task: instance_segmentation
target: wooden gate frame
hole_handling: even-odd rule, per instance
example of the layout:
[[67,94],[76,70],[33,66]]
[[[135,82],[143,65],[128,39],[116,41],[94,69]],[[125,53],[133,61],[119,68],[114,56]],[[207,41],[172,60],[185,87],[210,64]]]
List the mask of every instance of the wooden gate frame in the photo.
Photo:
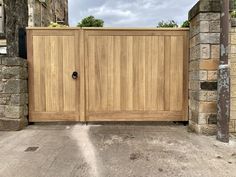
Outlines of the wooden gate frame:
[[[35,27],[31,28],[27,28],[27,39],[28,53],[29,73],[34,73],[33,72],[32,64],[33,60],[33,53],[32,55],[33,49],[33,38],[32,40],[33,34],[33,30],[38,30],[38,31],[42,30],[42,34],[43,34],[45,30],[50,31],[50,30],[59,32],[61,30],[74,30],[78,32],[77,37],[79,50],[80,50],[79,54],[80,72],[79,70],[80,76],[80,83],[79,81],[80,86],[79,111],[79,119],[75,119],[78,121],[82,122],[86,122],[86,87],[86,72],[85,67],[86,69],[85,54],[85,44],[86,46],[85,39],[86,31],[93,30],[105,30],[109,31],[113,30],[138,31],[149,31],[151,35],[153,30],[154,31],[187,31],[190,29],[186,28],[162,28],[158,29],[150,28],[146,29],[128,28],[42,28]],[[188,64],[189,52],[186,52],[185,57],[186,58],[184,62],[184,70],[183,74],[184,74],[183,80],[184,84],[183,92],[185,99],[183,100],[184,102],[184,114],[183,121],[189,120],[188,119]],[[32,86],[33,80],[33,75],[29,74],[29,112],[30,112],[29,116],[31,117],[32,116],[31,112],[32,110],[33,96],[34,98],[33,91],[33,84]],[[66,121],[64,120],[45,120],[47,119],[41,120],[36,120],[32,119],[32,120],[37,122],[44,121],[42,122],[49,121]],[[151,119],[145,119],[145,115],[143,119],[137,120],[140,121],[154,121]],[[186,40],[185,44],[185,48],[190,45],[189,44],[189,40]],[[60,115],[58,114],[59,117],[63,117],[65,115]],[[188,34],[184,37],[188,38],[189,34]],[[126,120],[129,121],[133,121],[131,120]],[[137,121],[136,118],[135,121]]]

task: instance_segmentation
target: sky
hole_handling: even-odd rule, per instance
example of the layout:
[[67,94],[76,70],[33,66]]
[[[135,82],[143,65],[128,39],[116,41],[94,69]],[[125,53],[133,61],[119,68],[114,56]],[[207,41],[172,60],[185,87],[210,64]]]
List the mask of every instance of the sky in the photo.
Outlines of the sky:
[[85,17],[92,15],[96,18],[103,19],[105,23],[104,26],[107,27],[156,27],[159,21],[163,20],[165,21],[174,19],[179,25],[188,18],[188,12],[191,8],[198,0],[69,0],[69,20],[70,26],[76,26],[78,22]]

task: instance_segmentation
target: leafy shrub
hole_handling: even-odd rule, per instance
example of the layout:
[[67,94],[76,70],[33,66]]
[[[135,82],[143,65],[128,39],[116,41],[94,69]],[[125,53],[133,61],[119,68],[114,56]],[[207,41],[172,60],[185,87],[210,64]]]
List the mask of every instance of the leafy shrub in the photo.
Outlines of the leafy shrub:
[[186,22],[185,20],[181,26],[183,28],[189,28],[190,27],[190,23],[187,19]]
[[103,27],[104,23],[104,21],[100,19],[97,19],[93,16],[89,16],[83,19],[82,20],[77,26],[80,27]]
[[232,19],[233,18],[236,18],[236,10],[234,10],[231,14]]
[[68,26],[56,23],[57,22],[51,22],[49,26],[47,27],[53,27],[57,28],[68,27]]
[[178,26],[178,24],[173,20],[171,20],[166,22],[164,21],[159,22],[157,28],[177,28]]

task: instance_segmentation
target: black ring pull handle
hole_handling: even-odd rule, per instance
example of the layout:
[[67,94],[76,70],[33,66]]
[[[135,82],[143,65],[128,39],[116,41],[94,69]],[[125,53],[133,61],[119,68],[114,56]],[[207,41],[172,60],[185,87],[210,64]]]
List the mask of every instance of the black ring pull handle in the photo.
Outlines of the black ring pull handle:
[[78,77],[78,72],[74,71],[72,74],[72,77],[75,81]]

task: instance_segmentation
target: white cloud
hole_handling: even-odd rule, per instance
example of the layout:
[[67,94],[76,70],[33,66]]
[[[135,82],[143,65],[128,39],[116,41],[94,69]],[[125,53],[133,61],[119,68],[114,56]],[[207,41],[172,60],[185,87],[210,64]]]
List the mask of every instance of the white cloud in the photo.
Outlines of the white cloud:
[[80,20],[87,16],[92,15],[105,21],[105,26],[122,27],[155,27],[159,21],[164,20],[174,20],[180,23],[185,20],[186,20],[188,16],[188,12],[191,8],[198,0],[170,0],[166,1],[160,0],[69,0],[69,10],[70,22],[71,26],[75,26]]

